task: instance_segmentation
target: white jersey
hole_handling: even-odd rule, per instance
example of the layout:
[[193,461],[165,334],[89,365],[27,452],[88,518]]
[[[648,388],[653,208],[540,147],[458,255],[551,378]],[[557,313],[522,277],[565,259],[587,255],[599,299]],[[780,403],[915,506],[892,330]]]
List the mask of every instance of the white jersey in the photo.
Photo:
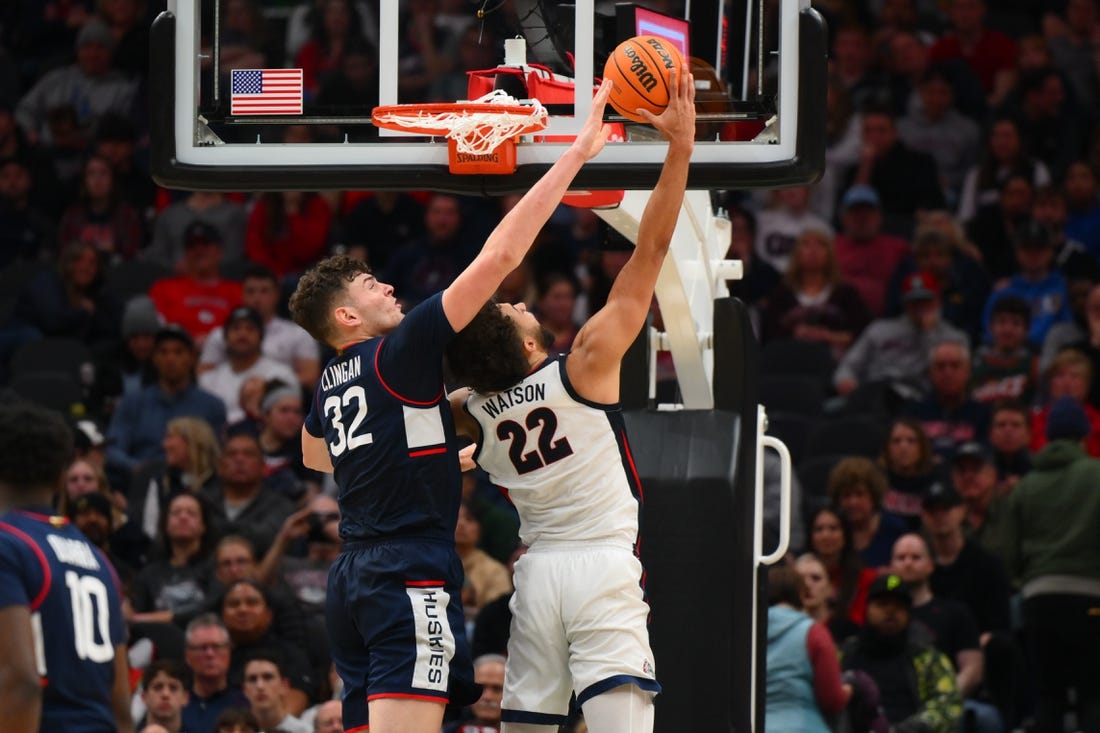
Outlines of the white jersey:
[[513,388],[491,395],[472,394],[465,407],[481,428],[481,439],[474,459],[487,472],[494,483],[506,489],[521,518],[520,539],[532,547],[540,541],[564,541],[621,540],[632,548],[638,533],[640,486],[627,442],[620,405],[598,404],[577,396],[566,375],[565,356],[547,359],[541,366]]

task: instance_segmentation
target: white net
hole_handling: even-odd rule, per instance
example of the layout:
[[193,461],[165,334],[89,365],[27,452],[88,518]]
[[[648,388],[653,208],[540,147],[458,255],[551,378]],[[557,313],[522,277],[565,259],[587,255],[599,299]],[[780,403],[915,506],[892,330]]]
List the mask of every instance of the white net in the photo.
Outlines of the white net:
[[[547,111],[538,100],[531,100],[530,112],[519,113],[511,110],[493,110],[489,108],[483,111],[462,110],[458,111],[433,112],[422,109],[407,113],[388,111],[377,116],[377,123],[407,128],[438,128],[442,135],[455,141],[458,152],[477,155],[487,154],[495,149],[503,142],[518,135],[544,128],[547,123]],[[502,90],[495,90],[470,102],[479,105],[519,106],[520,102]]]

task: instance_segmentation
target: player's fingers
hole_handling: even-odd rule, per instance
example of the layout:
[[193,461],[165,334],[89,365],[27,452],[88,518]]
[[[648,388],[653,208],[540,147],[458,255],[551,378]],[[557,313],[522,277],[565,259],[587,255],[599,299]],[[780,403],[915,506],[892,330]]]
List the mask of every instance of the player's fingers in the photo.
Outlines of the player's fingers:
[[650,124],[654,124],[654,122],[658,117],[648,110],[643,108],[639,108],[635,110],[635,113],[642,117],[644,121]]

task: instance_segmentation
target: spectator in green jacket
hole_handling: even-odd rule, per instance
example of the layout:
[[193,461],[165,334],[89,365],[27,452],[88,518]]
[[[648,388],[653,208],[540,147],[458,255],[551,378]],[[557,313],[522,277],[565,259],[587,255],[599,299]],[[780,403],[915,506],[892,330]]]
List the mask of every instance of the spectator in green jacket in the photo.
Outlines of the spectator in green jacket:
[[1011,541],[1010,569],[1019,582],[1024,602],[1024,628],[1037,683],[1036,730],[1060,730],[1068,707],[1067,690],[1074,687],[1078,728],[1087,731],[1100,730],[1100,678],[1095,669],[1100,650],[1100,460],[1088,457],[1083,446],[1090,433],[1090,422],[1081,404],[1071,397],[1061,397],[1052,404],[1046,425],[1047,444],[1035,457],[1033,471],[1019,480],[1010,496],[1006,532]]
[[880,575],[869,588],[864,625],[858,634],[847,641],[841,647],[842,669],[862,671],[872,678],[879,690],[883,711],[894,733],[955,733],[962,710],[962,700],[956,685],[954,668],[946,655],[910,634],[912,598],[903,581],[896,574]]

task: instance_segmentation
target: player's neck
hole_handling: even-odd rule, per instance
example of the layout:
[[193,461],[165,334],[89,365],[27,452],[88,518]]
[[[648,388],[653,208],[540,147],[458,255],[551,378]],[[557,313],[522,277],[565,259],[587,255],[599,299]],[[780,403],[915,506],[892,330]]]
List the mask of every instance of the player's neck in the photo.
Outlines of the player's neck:
[[532,372],[542,364],[549,356],[548,351],[537,349],[528,355],[528,364],[529,368],[528,373]]

